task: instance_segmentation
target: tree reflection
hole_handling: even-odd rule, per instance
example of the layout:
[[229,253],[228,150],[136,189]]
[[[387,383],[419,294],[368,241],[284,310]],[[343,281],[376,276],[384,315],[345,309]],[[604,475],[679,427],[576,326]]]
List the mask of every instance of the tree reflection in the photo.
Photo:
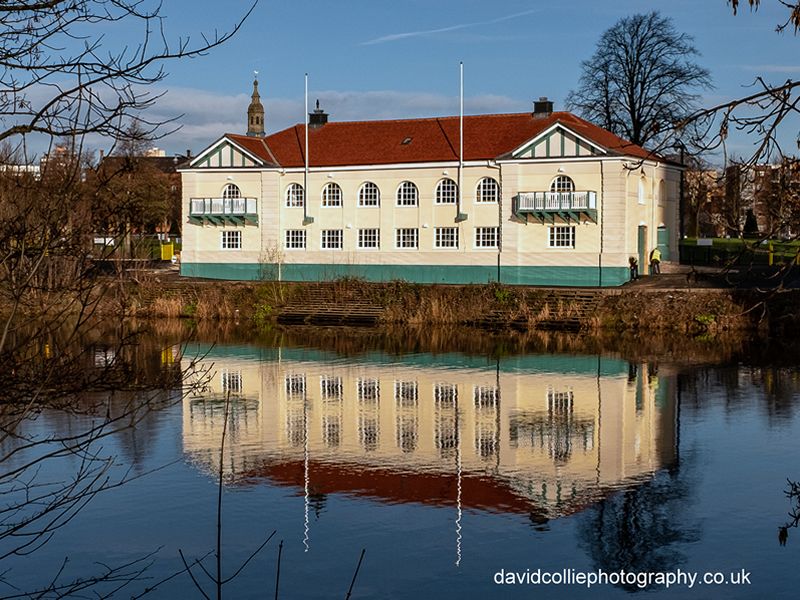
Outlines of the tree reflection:
[[[610,495],[599,502],[585,513],[579,531],[582,543],[587,547],[595,567],[610,572],[626,571],[639,572],[660,572],[674,570],[686,562],[686,557],[680,550],[680,544],[699,540],[699,529],[686,520],[691,491],[690,484],[676,468],[660,471],[649,481],[637,487]],[[635,585],[622,585],[628,591],[642,591]]]
[[800,526],[800,482],[788,480],[788,486],[785,492],[791,503],[791,508],[789,514],[789,520],[783,525],[779,527],[779,542],[781,546],[785,546],[788,539],[788,529]]

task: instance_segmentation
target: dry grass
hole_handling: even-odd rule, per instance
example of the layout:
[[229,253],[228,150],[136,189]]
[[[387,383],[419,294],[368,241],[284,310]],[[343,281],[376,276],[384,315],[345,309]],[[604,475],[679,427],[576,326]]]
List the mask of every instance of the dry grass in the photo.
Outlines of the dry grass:
[[182,298],[174,296],[168,297],[158,297],[151,303],[148,309],[149,316],[160,318],[177,318],[181,316],[183,311],[183,303]]

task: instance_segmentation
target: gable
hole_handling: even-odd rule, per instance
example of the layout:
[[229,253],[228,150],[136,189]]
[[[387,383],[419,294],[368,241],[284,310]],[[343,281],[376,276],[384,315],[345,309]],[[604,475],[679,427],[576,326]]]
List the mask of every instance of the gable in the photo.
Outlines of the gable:
[[240,146],[231,142],[228,138],[223,138],[199,155],[190,165],[195,168],[231,168],[254,167],[263,166],[263,162]]
[[560,124],[557,124],[511,153],[514,158],[566,158],[595,156],[606,152],[597,145],[578,135]]

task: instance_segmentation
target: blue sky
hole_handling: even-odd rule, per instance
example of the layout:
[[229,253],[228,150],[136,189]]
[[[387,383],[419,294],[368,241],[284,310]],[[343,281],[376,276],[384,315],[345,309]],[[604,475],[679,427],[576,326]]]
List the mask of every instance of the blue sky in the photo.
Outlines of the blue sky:
[[[464,60],[467,113],[526,111],[534,98],[547,95],[562,109],[567,92],[577,85],[581,62],[590,56],[601,33],[623,16],[656,9],[673,19],[678,30],[691,34],[701,55],[697,61],[711,71],[716,89],[703,94],[706,105],[749,93],[747,87],[758,74],[776,83],[800,75],[800,36],[775,33],[775,26],[786,15],[777,0],[764,0],[755,14],[746,7],[735,18],[725,0],[560,0],[498,0],[494,2],[471,0],[339,0],[261,1],[238,35],[224,46],[204,57],[167,64],[168,78],[159,86],[168,91],[153,112],[167,117],[183,113],[182,130],[159,142],[169,152],[198,151],[224,132],[243,132],[254,69],[258,71],[268,133],[303,120],[303,73],[309,72],[311,98],[319,98],[333,120],[418,117],[458,113],[458,62]],[[219,2],[172,0],[165,3],[167,36],[192,35],[228,29],[250,4],[245,0]],[[747,139],[734,139],[734,151],[747,152]],[[795,140],[798,127],[791,125],[783,132],[787,140]]]

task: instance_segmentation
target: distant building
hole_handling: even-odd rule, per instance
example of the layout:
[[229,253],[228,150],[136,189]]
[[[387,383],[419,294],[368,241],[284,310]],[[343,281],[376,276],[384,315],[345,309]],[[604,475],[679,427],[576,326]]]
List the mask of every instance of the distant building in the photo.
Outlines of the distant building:
[[[696,211],[698,235],[707,237],[792,238],[800,234],[800,160],[786,159],[778,164],[740,165],[730,165],[723,171],[689,171],[686,176],[687,212]],[[693,236],[692,214],[687,214],[688,234]]]
[[371,280],[400,279],[419,282],[482,283],[489,281],[532,285],[617,286],[628,280],[628,257],[637,256],[644,267],[651,249],[658,245],[666,262],[677,260],[677,228],[680,167],[568,112],[553,112],[553,103],[542,97],[529,113],[466,116],[463,121],[463,156],[458,117],[332,123],[319,105],[309,116],[307,174],[304,124],[265,136],[264,110],[255,81],[245,135],[225,134],[183,168],[183,275],[228,279],[258,279],[266,263],[284,280],[319,280],[351,275]]

